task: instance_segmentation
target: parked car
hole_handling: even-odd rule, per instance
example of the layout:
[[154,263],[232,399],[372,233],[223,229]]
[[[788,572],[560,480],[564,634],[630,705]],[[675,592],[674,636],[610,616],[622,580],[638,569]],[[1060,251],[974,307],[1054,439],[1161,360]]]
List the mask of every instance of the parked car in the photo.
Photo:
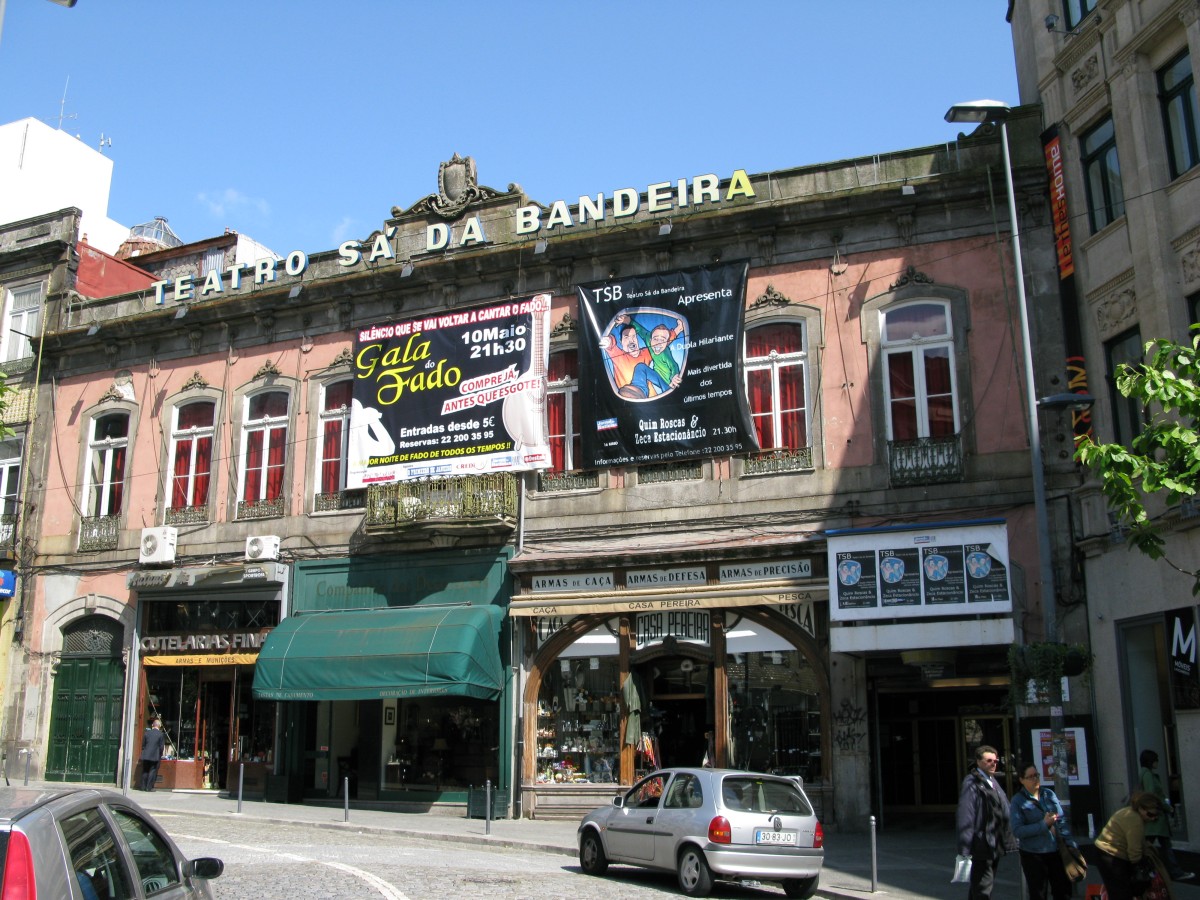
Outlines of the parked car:
[[799,779],[751,772],[702,768],[676,768],[654,771],[608,805],[585,815],[578,830],[581,870],[590,875],[603,875],[611,861],[677,873],[680,888],[687,896],[702,897],[711,892],[714,879],[781,882],[787,897],[810,898],[816,891],[823,859],[823,831]]
[[152,894],[156,900],[212,900],[208,880],[223,874],[223,861],[209,857],[188,860],[151,816],[132,800],[112,791],[84,788],[67,788],[60,790],[0,787],[0,900],[138,900]]

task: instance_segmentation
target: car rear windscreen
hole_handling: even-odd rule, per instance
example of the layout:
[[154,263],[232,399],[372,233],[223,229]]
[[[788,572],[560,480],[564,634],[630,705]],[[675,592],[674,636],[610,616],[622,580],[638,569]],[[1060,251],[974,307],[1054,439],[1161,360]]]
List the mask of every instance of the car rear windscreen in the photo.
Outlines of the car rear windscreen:
[[782,779],[756,778],[748,776],[726,776],[722,783],[723,805],[732,810],[771,813],[780,813],[805,816],[813,814],[812,808],[804,795],[794,782]]

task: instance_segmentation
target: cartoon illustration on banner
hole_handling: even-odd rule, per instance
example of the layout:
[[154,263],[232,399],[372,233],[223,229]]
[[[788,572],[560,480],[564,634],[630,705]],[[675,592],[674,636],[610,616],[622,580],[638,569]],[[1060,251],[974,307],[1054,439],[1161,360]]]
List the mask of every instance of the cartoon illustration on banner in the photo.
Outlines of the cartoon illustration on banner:
[[364,327],[357,332],[354,350],[354,381],[349,438],[348,488],[361,488],[368,484],[449,475],[549,468],[550,454],[546,423],[546,377],[548,361],[550,294],[540,294],[526,300]]

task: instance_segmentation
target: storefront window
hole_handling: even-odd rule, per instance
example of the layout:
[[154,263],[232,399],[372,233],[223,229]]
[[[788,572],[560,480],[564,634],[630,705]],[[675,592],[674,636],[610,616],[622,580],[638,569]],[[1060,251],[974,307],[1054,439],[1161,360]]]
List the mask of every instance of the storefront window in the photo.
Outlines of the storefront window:
[[537,782],[542,783],[612,783],[618,778],[620,741],[619,661],[616,656],[564,657],[557,660],[543,679],[537,708]]
[[160,717],[166,741],[166,758],[191,759],[196,756],[199,682],[198,668],[190,667],[147,668],[147,683],[149,715]]
[[742,619],[730,624],[727,641],[726,672],[729,694],[730,726],[729,745],[731,766],[739,769],[800,776],[807,782],[820,780],[826,774],[821,752],[821,727],[819,682],[807,659],[784,639],[755,623]]
[[483,785],[489,778],[495,786],[498,776],[498,729],[497,706],[495,702],[462,697],[383,700],[382,735],[385,765],[383,788],[387,790],[465,788]]

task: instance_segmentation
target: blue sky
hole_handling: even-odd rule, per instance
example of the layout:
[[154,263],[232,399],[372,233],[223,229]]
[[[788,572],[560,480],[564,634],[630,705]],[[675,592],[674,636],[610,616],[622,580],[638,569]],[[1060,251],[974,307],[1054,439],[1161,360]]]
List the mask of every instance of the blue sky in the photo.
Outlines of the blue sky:
[[438,164],[455,153],[476,157],[480,183],[503,191],[513,181],[541,203],[711,173],[726,177],[739,167],[755,173],[939,143],[958,133],[941,118],[952,102],[989,98],[1018,102],[1006,0],[745,0],[738,2],[647,0],[422,3],[374,0],[351,3],[206,0],[81,0],[71,9],[43,0],[8,0],[0,43],[0,123],[31,116],[56,126],[68,81],[62,127],[96,148],[104,134],[115,169],[108,215],[129,226],[163,214],[184,241],[202,240],[231,227],[281,253],[327,250],[376,230],[395,206],[407,207],[435,190]]

